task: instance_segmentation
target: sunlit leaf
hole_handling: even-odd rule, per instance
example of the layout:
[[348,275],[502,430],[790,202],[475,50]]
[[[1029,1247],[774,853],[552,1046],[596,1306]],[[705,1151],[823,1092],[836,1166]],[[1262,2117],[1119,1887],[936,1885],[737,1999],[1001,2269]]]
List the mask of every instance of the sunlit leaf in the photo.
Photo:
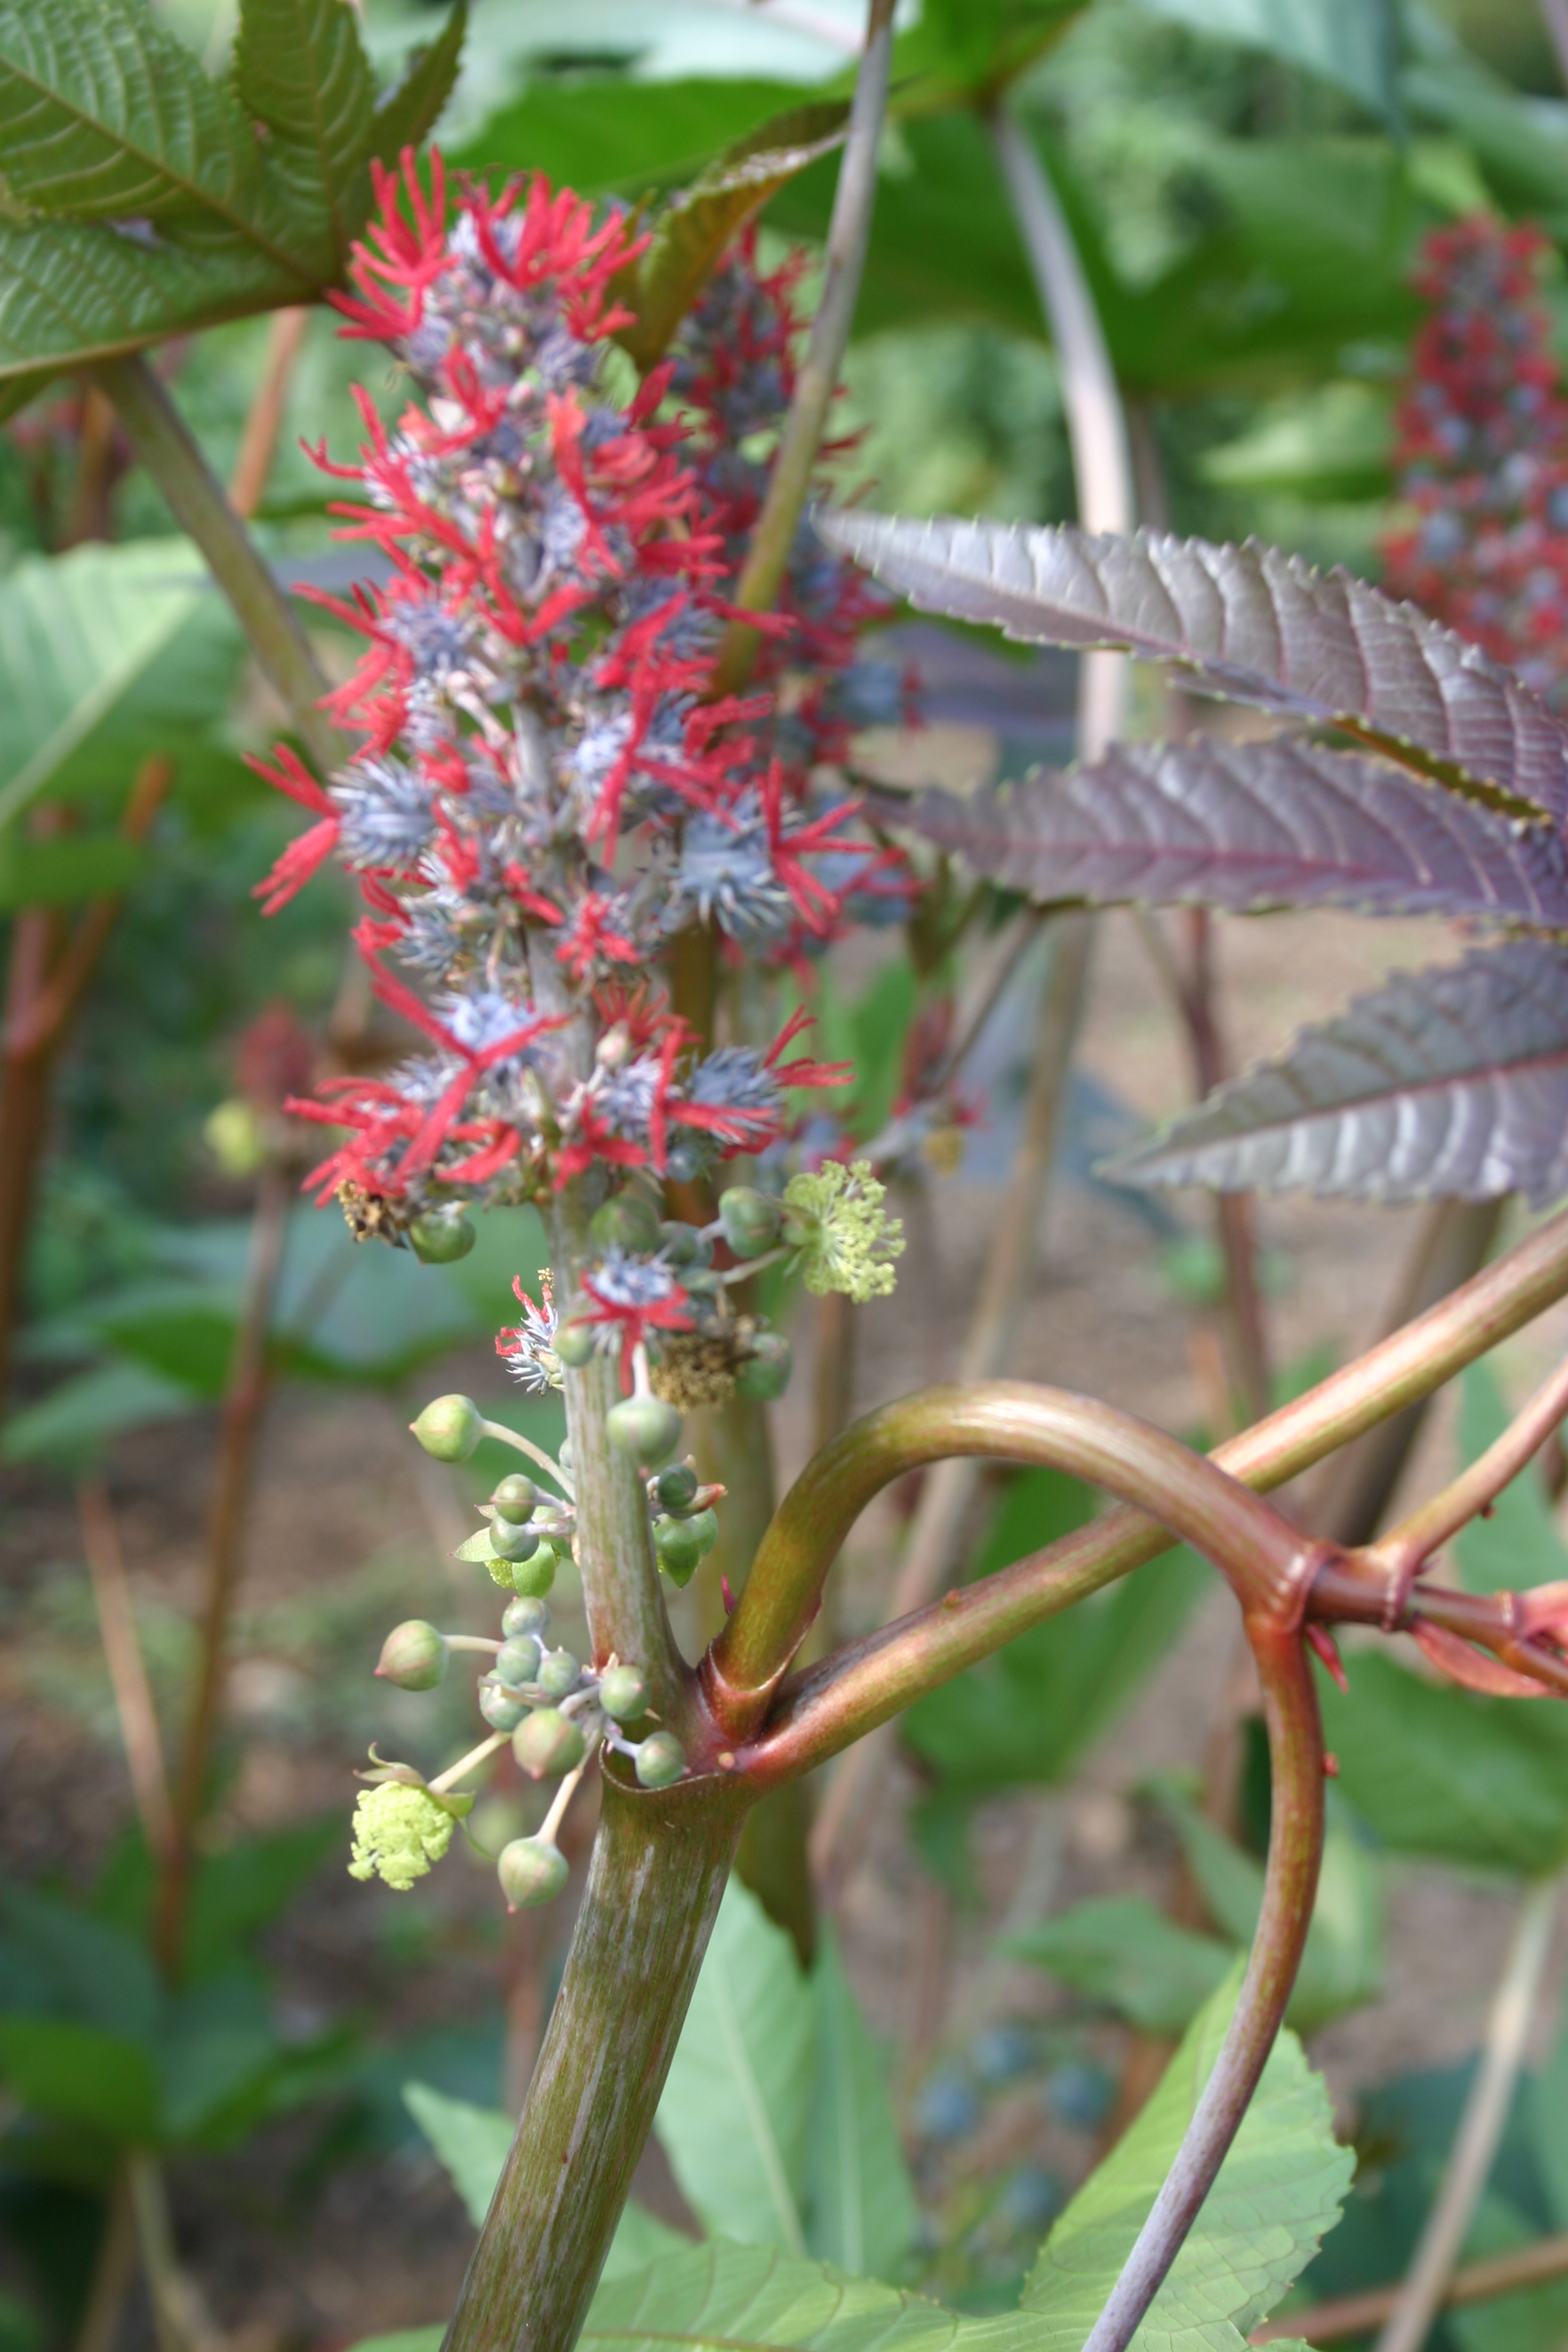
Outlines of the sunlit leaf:
[[[1354,2168],[1354,2156],[1333,2138],[1331,2104],[1293,2034],[1282,2032],[1220,2173],[1133,2342],[1143,2352],[1238,2352],[1247,2334],[1279,2300],[1337,2219]],[[1023,2310],[1042,2324],[1034,2352],[1079,2352],[1169,2168],[1210,2072],[1234,2007],[1239,1980],[1238,1970],[1199,2012],[1147,2106],[1058,2219],[1024,2289]]]
[[267,161],[287,205],[293,237],[307,239],[314,276],[323,283],[340,276],[368,203],[368,160],[375,91],[352,0],[241,0],[233,65],[235,91],[250,118],[267,130]]
[[467,0],[459,0],[448,9],[441,32],[429,46],[415,50],[401,79],[377,100],[373,120],[368,151],[378,160],[391,166],[405,147],[419,148],[430,135],[456,86],[468,25]]
[[1197,736],[1181,743],[1118,745],[1090,765],[1067,772],[1036,771],[1015,783],[963,796],[929,790],[905,813],[904,821],[940,848],[960,855],[978,872],[1036,898],[1203,904],[1244,912],[1276,906],[1336,905],[1380,914],[1430,913],[1521,921],[1545,929],[1568,929],[1568,850],[1546,824],[1522,826],[1392,765],[1289,740],[1239,744]]
[[1331,1020],[1303,1031],[1287,1053],[1216,1091],[1203,1106],[1111,1164],[1118,1181],[1278,1192],[1289,1190],[1392,1202],[1436,1197],[1479,1200],[1519,1192],[1539,1205],[1568,1189],[1568,950],[1544,941],[1519,940],[1468,956],[1460,964],[1395,977]]
[[492,115],[479,132],[449,159],[467,169],[538,170],[590,195],[616,191],[631,195],[698,174],[718,155],[798,103],[800,92],[786,82],[746,79],[633,79],[619,76],[536,77],[522,96]]
[[1188,667],[1206,689],[1284,714],[1348,726],[1401,763],[1419,765],[1453,784],[1496,792],[1522,814],[1539,809],[1560,820],[1568,811],[1568,730],[1522,683],[1463,638],[1341,570],[1321,573],[1298,558],[1251,541],[1237,548],[1141,530],[1131,539],[1090,536],[1075,526],[1045,527],[951,519],[920,521],[844,509],[817,515],[818,533],[921,609],[996,626],[1016,639],[1079,647],[1114,646]]
[[1398,81],[1399,34],[1391,0],[1140,0],[1141,6],[1199,31],[1256,49],[1339,85],[1373,112],[1395,124],[1399,119]]
[[1129,1895],[1089,1899],[1005,1941],[1005,1953],[1040,1967],[1086,2000],[1106,2006],[1152,2035],[1180,2034],[1232,1969],[1235,1948],[1215,1937],[1175,1924],[1144,1897]]
[[882,2277],[897,2275],[914,2242],[921,2214],[889,2101],[886,2069],[844,1970],[836,1937],[825,1923],[811,1978],[816,2043],[815,2081],[807,2139],[807,2239],[810,2251],[850,2273]]

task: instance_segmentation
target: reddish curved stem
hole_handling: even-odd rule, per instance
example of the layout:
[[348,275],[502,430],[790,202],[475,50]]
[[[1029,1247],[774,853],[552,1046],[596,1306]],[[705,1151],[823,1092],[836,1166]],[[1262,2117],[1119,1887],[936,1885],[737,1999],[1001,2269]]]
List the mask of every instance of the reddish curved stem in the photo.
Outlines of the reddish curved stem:
[[1296,1976],[1312,1913],[1323,1835],[1323,1752],[1315,1689],[1300,1636],[1275,1622],[1249,1615],[1246,1626],[1261,1682],[1272,1769],[1272,1816],[1262,1911],[1239,1999],[1216,2061],[1173,2165],[1082,2352],[1125,2352],[1198,2214],[1237,2131],[1276,2039]]

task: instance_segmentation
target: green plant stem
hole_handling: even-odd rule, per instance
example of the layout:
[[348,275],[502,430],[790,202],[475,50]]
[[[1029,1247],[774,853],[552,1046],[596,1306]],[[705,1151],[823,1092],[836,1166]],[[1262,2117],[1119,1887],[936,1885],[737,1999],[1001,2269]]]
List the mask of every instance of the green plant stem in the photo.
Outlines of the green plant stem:
[[[767,1716],[766,1762],[755,1766],[768,1781],[813,1769],[922,1696],[1036,1624],[1169,1549],[1171,1537],[1139,1510],[1110,1510],[1087,1528],[840,1652],[785,1684]],[[1265,1490],[1284,1484],[1378,1422],[1429,1394],[1568,1292],[1567,1212],[1542,1226],[1443,1302],[1313,1389],[1217,1449],[1213,1461],[1247,1484]],[[1423,1593],[1422,1612],[1468,1638],[1485,1641],[1506,1659],[1507,1612],[1479,1595]],[[1323,1570],[1317,1585],[1329,1614],[1376,1624],[1386,1604],[1385,1579]],[[775,1603],[772,1570],[765,1579],[753,1572],[752,1621]],[[1535,1656],[1517,1662],[1543,1681],[1552,1677],[1550,1661]]]
[[302,626],[159,377],[142,354],[104,361],[93,371],[97,381],[112,403],[132,445],[184,530],[201,551],[218,585],[228,599],[262,671],[279,695],[314,764],[324,777],[342,762],[345,746],[319,704],[329,688]]
[[123,2157],[117,2162],[107,2193],[102,2231],[94,2259],[86,2300],[70,2352],[111,2352],[119,2335],[125,2302],[136,2273],[137,2245],[128,2165]]
[[1246,1624],[1261,1683],[1270,1755],[1272,1798],[1268,1862],[1259,1922],[1235,2013],[1179,2151],[1082,2352],[1126,2352],[1211,2189],[1251,2100],[1281,2023],[1310,1927],[1322,1849],[1324,1760],[1315,1688],[1299,1630],[1250,1613]]
[[574,1480],[545,1450],[528,1438],[503,1424],[487,1420],[480,1423],[481,1434],[498,1442],[501,1442],[522,1453],[542,1469],[568,1501],[574,1499]]
[[606,1771],[600,1824],[573,1944],[521,2119],[459,2295],[444,2352],[568,2352],[581,2326],[658,2103],[740,1834],[745,1796],[721,1783],[679,1784],[657,1795],[630,1791]]
[[227,1675],[229,1630],[240,1571],[244,1526],[255,1465],[256,1443],[268,1384],[268,1347],[292,1197],[292,1177],[270,1161],[260,1173],[243,1300],[220,1414],[216,1478],[207,1538],[206,1580],[200,1627],[196,1681],[174,1789],[172,1839],[156,1889],[153,1941],[167,1977],[177,1979],[182,1965],[187,1895]]
[[1393,1591],[1405,1589],[1432,1554],[1479,1515],[1530,1465],[1544,1444],[1568,1416],[1568,1362],[1565,1359],[1490,1447],[1447,1486],[1369,1549],[1368,1557],[1378,1562],[1389,1576]]
[[1420,2352],[1436,2317],[1491,2169],[1508,2117],[1534,2014],[1562,1895],[1563,1879],[1555,1875],[1531,1885],[1521,1905],[1512,1945],[1494,1998],[1479,2065],[1470,2089],[1439,2192],[1431,2209],[1400,2296],[1377,2341],[1376,2352]]
[[[858,294],[875,198],[878,156],[888,91],[895,0],[868,0],[866,33],[826,246],[824,283],[764,497],[732,602],[745,612],[771,611],[784,578],[837,384]],[[743,622],[731,621],[721,641],[710,691],[716,697],[738,692],[749,678],[760,643],[759,632]]]

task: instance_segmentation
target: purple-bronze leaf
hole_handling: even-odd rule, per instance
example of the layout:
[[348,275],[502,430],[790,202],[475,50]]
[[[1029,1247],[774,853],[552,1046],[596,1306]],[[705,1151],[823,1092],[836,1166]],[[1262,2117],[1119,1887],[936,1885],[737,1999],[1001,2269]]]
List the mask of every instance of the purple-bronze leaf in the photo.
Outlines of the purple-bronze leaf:
[[921,610],[999,627],[1012,638],[1082,648],[1110,646],[1184,665],[1211,691],[1284,713],[1349,728],[1391,757],[1470,795],[1499,796],[1521,814],[1533,806],[1561,822],[1568,811],[1568,728],[1516,677],[1464,638],[1340,569],[1322,573],[1295,556],[1249,541],[1238,548],[1142,530],[1130,539],[1091,536],[1073,525],[1047,528],[945,518],[921,521],[844,509],[815,515],[817,534]]
[[1268,1192],[1293,1190],[1394,1202],[1436,1197],[1482,1200],[1518,1191],[1538,1206],[1568,1191],[1568,947],[1542,940],[1516,940],[1470,954],[1458,965],[1399,975],[1329,1022],[1304,1031],[1283,1058],[1254,1068],[1112,1166],[1118,1181]]
[[1280,906],[1337,905],[1372,913],[1431,913],[1521,923],[1568,932],[1568,847],[1551,825],[1509,818],[1384,762],[1284,739],[1239,745],[1197,737],[1174,745],[1115,746],[1102,760],[1070,772],[1036,771],[1012,785],[960,798],[940,790],[924,793],[901,820],[988,877],[1041,901],[1197,903],[1243,912]]

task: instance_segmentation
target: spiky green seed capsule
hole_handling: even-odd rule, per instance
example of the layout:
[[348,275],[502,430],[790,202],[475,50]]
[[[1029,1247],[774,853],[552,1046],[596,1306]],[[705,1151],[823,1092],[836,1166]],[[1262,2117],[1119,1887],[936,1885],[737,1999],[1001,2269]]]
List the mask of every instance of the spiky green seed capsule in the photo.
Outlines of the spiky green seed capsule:
[[479,1711],[485,1721],[495,1730],[505,1733],[513,1732],[528,1712],[527,1702],[511,1691],[488,1682],[480,1686],[479,1697]]
[[508,1603],[500,1622],[503,1637],[510,1638],[527,1634],[541,1634],[550,1622],[550,1612],[541,1600],[530,1597],[519,1597]]
[[398,1782],[387,1782],[358,1794],[349,1874],[363,1882],[378,1875],[385,1885],[398,1891],[407,1891],[445,1854],[451,1842],[454,1819],[425,1789]]
[[659,1251],[670,1265],[681,1269],[707,1265],[711,1255],[711,1243],[706,1239],[690,1224],[675,1221],[666,1221],[659,1225]]
[[582,1762],[586,1751],[586,1738],[577,1723],[553,1707],[536,1708],[518,1727],[512,1737],[513,1755],[521,1769],[535,1780],[566,1774]]
[[542,1645],[536,1634],[523,1634],[508,1638],[502,1644],[495,1658],[492,1671],[508,1687],[516,1688],[535,1684],[542,1656]]
[[448,1265],[466,1257],[475,1246],[478,1233],[470,1221],[463,1214],[437,1211],[418,1219],[407,1229],[410,1244],[423,1264]]
[[658,1473],[654,1483],[657,1500],[663,1512],[678,1516],[690,1505],[699,1489],[698,1473],[690,1464],[670,1464]]
[[782,1212],[778,1202],[753,1187],[739,1186],[728,1189],[719,1197],[718,1214],[724,1239],[736,1257],[746,1259],[760,1255],[773,1245],[779,1235]]
[[533,1517],[539,1499],[538,1490],[531,1478],[521,1473],[512,1473],[503,1477],[497,1486],[490,1498],[498,1517],[515,1526],[521,1526]]
[[682,1426],[680,1414],[674,1406],[654,1396],[623,1398],[606,1414],[606,1430],[613,1444],[645,1466],[651,1468],[666,1461],[679,1444]]
[[446,1643],[437,1630],[425,1621],[410,1620],[394,1628],[385,1638],[374,1673],[405,1691],[425,1691],[436,1687],[443,1680],[447,1661]]
[[565,1323],[559,1327],[555,1338],[554,1351],[560,1363],[570,1369],[582,1369],[591,1361],[595,1350],[595,1333],[586,1322]]
[[633,1721],[647,1711],[648,1695],[646,1681],[640,1670],[633,1664],[610,1667],[600,1679],[598,1694],[599,1704],[605,1713],[616,1722]]
[[718,1538],[717,1515],[710,1508],[683,1518],[663,1517],[654,1521],[653,1538],[659,1567],[678,1587],[684,1587]]
[[682,1777],[686,1769],[686,1755],[680,1741],[671,1733],[660,1730],[651,1734],[637,1747],[634,1763],[637,1780],[644,1788],[658,1789],[671,1785]]
[[534,1679],[549,1699],[567,1697],[578,1685],[582,1674],[581,1663],[568,1649],[542,1653]]
[[511,1841],[502,1851],[497,1864],[498,1877],[510,1911],[542,1906],[555,1898],[563,1890],[568,1878],[568,1864],[557,1847],[536,1838],[521,1838]]
[[772,1402],[783,1394],[787,1387],[793,1368],[793,1354],[788,1341],[780,1334],[763,1330],[753,1335],[751,1352],[734,1374],[736,1391],[753,1402]]
[[590,1237],[599,1250],[608,1250],[617,1245],[636,1255],[650,1254],[659,1246],[659,1221],[656,1210],[643,1194],[628,1190],[602,1204],[590,1220]]
[[438,1460],[454,1463],[467,1460],[475,1452],[482,1433],[482,1417],[472,1400],[458,1393],[437,1398],[425,1407],[411,1426],[412,1432],[426,1451]]

